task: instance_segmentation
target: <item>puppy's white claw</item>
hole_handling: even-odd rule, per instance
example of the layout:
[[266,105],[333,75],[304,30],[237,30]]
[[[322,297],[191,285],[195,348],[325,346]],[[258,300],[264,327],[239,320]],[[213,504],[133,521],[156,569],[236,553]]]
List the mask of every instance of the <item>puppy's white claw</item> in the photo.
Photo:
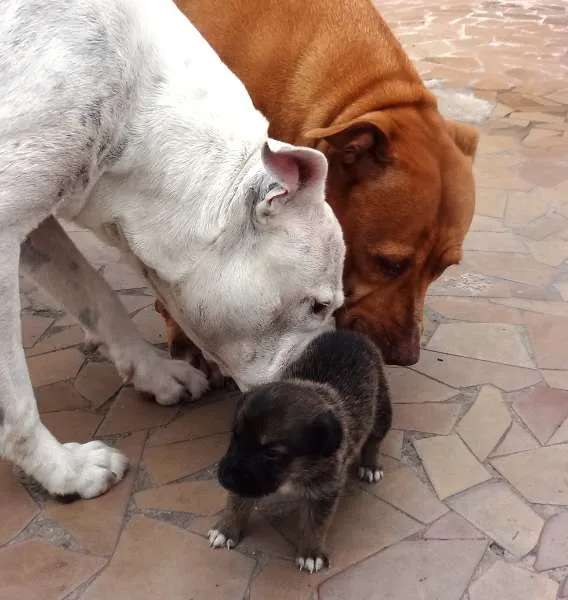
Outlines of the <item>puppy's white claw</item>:
[[370,483],[375,483],[380,481],[384,476],[384,472],[380,469],[372,469],[364,467],[358,467],[358,476],[360,480]]
[[306,557],[308,558],[301,557],[297,557],[296,562],[300,571],[304,570],[308,571],[312,574],[320,572],[325,566],[325,562],[323,558],[319,557]]
[[229,550],[236,546],[236,542],[232,539],[226,537],[223,533],[216,529],[211,529],[208,533],[210,547],[215,548],[220,548],[225,547]]
[[304,558],[302,557],[298,557],[296,561],[297,564],[300,572],[303,570],[304,566]]

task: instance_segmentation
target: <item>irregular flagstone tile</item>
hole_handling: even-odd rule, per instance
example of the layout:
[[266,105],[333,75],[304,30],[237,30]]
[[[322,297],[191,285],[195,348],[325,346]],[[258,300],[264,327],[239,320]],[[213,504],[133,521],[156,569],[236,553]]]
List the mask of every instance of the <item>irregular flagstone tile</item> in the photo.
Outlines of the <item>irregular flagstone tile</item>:
[[507,191],[499,189],[476,188],[476,204],[475,209],[477,214],[498,218],[502,218],[504,215],[508,193]]
[[105,565],[106,560],[101,558],[64,550],[39,539],[31,539],[21,542],[15,543],[0,549],[0,600],[60,600],[94,575]]
[[529,285],[542,286],[546,286],[550,284],[555,275],[555,271],[552,267],[542,264],[530,256],[521,256],[514,253],[509,254],[503,253],[477,252],[468,254],[464,257],[464,264],[473,270],[480,272],[488,276],[505,278],[512,281]]
[[535,564],[535,569],[540,571],[563,567],[568,565],[568,512],[561,512],[549,519],[545,525],[542,534]]
[[74,409],[79,408],[85,408],[89,406],[89,403],[75,391],[71,384],[67,382],[58,382],[36,389],[35,394],[40,413]]
[[403,467],[392,472],[376,486],[370,486],[365,488],[375,496],[391,504],[423,523],[427,524],[432,522],[448,512],[448,508],[442,503],[437,498],[430,490],[427,485],[418,478],[409,467]]
[[545,504],[568,505],[568,443],[535,449],[492,460],[492,465],[530,502]]
[[440,436],[421,439],[414,442],[415,447],[422,461],[427,474],[439,498],[443,499],[490,479],[491,475],[477,460],[457,435],[453,434],[448,436]]
[[543,240],[549,237],[559,235],[566,231],[568,223],[564,217],[553,213],[554,214],[542,216],[523,228],[519,233],[524,238],[530,238],[534,240]]
[[512,554],[519,558],[531,551],[537,543],[544,523],[543,519],[527,504],[520,499],[505,483],[500,481],[487,483],[474,489],[469,490],[454,498],[448,500],[449,506],[497,542]]
[[386,367],[387,377],[391,393],[392,402],[397,403],[442,402],[457,395],[458,391],[407,368],[399,367]]
[[568,442],[568,418],[567,418],[548,441],[548,445],[563,443]]
[[104,435],[141,430],[164,425],[170,421],[176,414],[177,406],[160,406],[153,399],[143,396],[131,387],[124,387],[117,395],[99,430],[99,435]]
[[[505,232],[509,230],[503,226],[501,219],[486,216],[478,215],[474,215],[472,222],[470,226],[470,231],[474,231],[481,232],[485,231],[500,232]],[[509,142],[511,141],[510,138],[504,138]]]
[[477,580],[470,587],[470,600],[506,599],[517,600],[555,600],[558,588],[558,584],[541,574],[536,574],[509,563],[499,561],[494,564]]
[[56,412],[44,413],[41,418],[42,421],[52,434],[62,443],[73,442],[86,443],[93,437],[103,417],[83,410],[66,410]]
[[115,263],[104,266],[103,275],[113,290],[120,290],[146,287],[147,283],[141,275],[128,265],[123,263]]
[[321,586],[319,596],[321,600],[344,600],[348,598],[383,598],[391,600],[408,600],[416,598],[443,600],[456,600],[461,598],[471,577],[483,555],[487,543],[477,540],[433,540],[427,541],[418,540],[401,542],[330,579]]
[[236,551],[229,552],[209,549],[207,541],[201,537],[168,524],[154,520],[134,516],[125,528],[109,565],[82,596],[82,600],[107,600],[111,598],[135,598],[139,600],[155,600],[160,597],[169,600],[186,600],[190,598],[214,598],[218,600],[235,600],[243,597],[255,562]]
[[568,301],[568,282],[562,282],[554,284],[556,285],[553,286],[558,290],[564,301]]
[[480,461],[484,461],[507,430],[511,422],[511,417],[499,390],[491,386],[483,386],[474,403],[458,425],[457,432]]
[[540,381],[539,372],[533,369],[528,369],[493,363],[469,358],[450,355],[422,349],[419,362],[412,368],[455,387],[468,387],[486,384],[492,384],[505,391],[513,391],[527,387]]
[[525,318],[528,332],[531,343],[539,368],[553,370],[564,370],[568,369],[568,353],[566,350],[568,342],[568,319],[556,316],[544,315],[533,313],[525,313]]
[[430,297],[427,301],[427,305],[445,317],[464,321],[518,324],[525,324],[521,312],[513,308],[509,308],[497,305],[485,299],[479,298],[443,297]]
[[536,260],[551,266],[556,267],[562,264],[568,257],[568,245],[565,240],[553,239],[541,240],[543,241],[527,240],[526,243],[531,253]]
[[528,224],[536,218],[546,213],[550,201],[538,190],[535,191],[525,192],[518,191],[510,193],[505,215],[505,225],[512,227],[522,227]]
[[134,316],[133,321],[142,334],[145,340],[152,344],[166,343],[166,329],[164,323],[164,319],[154,310],[154,306],[152,305],[143,309]]
[[497,299],[492,302],[518,308],[525,311],[538,312],[538,313],[554,315],[564,317],[568,317],[568,303],[562,302],[556,302],[520,299]]
[[129,469],[124,479],[101,496],[93,499],[78,501],[71,504],[63,504],[52,499],[47,500],[44,511],[44,516],[56,522],[70,533],[81,547],[93,554],[108,556],[112,554],[121,531],[123,522],[137,474],[137,468],[146,437],[146,432],[138,432],[117,441],[116,448],[125,454],[130,460]]
[[227,432],[191,441],[147,448],[144,453],[143,460],[144,465],[156,485],[161,485],[168,483],[212,465],[218,461],[225,453],[229,445],[229,436]]
[[475,528],[459,515],[454,512],[450,511],[435,522],[429,528],[424,534],[424,539],[441,539],[445,540],[456,539],[484,539],[484,534]]
[[78,350],[74,348],[67,349],[27,358],[27,363],[33,387],[39,387],[74,377],[83,363],[85,359],[82,353]]
[[211,479],[171,484],[138,492],[135,496],[136,503],[140,508],[193,513],[200,515],[214,515],[224,508],[227,498],[227,493],[215,479]]
[[507,434],[503,440],[495,450],[492,455],[495,456],[501,456],[515,453],[539,447],[538,442],[526,431],[517,423],[513,422]]
[[464,250],[469,252],[474,251],[507,252],[512,252],[522,254],[529,253],[524,244],[512,233],[508,232],[504,233],[488,232],[478,232],[470,231],[466,237],[464,244]]
[[459,416],[462,406],[458,403],[444,403],[440,404],[393,404],[393,417],[392,426],[398,429],[423,432],[428,433],[447,434],[451,432]]
[[53,318],[42,317],[26,313],[24,313],[21,318],[22,336],[22,346],[27,349],[32,347],[43,333],[48,329],[53,322]]
[[271,559],[257,576],[252,580],[249,600],[311,600],[319,584],[329,572],[321,572],[317,575],[306,576],[307,574],[299,571],[293,562],[276,559]]
[[568,370],[543,370],[542,374],[547,384],[552,388],[563,390],[568,390]]
[[38,507],[28,494],[16,476],[12,465],[6,461],[0,460],[0,487],[1,491],[0,512],[0,546],[13,538],[29,524],[39,511]]
[[219,433],[230,431],[233,422],[238,395],[220,393],[224,397],[219,401],[195,408],[182,406],[182,413],[169,424],[152,432],[148,443],[149,447],[193,439]]
[[517,392],[513,404],[514,409],[534,435],[542,444],[546,443],[553,434],[568,416],[568,391],[549,389],[542,384],[531,389]]
[[523,342],[519,331],[515,326],[504,324],[463,323],[440,324],[427,345],[427,349],[472,358],[522,367],[534,367]]
[[135,295],[123,293],[119,294],[119,298],[129,314],[151,305],[153,305],[153,298],[150,296]]
[[53,327],[43,339],[26,352],[26,356],[34,356],[78,345],[84,342],[85,338],[85,334],[82,328],[78,324],[73,326],[64,328],[60,330],[58,327]]
[[391,429],[381,443],[380,448],[380,453],[391,457],[397,460],[401,459],[403,443],[404,443],[404,432],[396,429]]
[[74,386],[77,391],[91,402],[94,407],[98,407],[103,404],[117,392],[122,385],[122,381],[113,365],[109,363],[88,362],[81,370],[75,379]]

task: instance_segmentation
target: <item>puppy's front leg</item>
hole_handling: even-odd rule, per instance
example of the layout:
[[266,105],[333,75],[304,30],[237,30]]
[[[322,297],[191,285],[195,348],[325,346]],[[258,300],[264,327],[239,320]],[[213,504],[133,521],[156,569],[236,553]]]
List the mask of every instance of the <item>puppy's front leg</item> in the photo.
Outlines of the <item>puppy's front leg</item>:
[[137,389],[152,394],[158,403],[165,405],[174,404],[189,392],[193,398],[199,397],[208,387],[205,375],[184,361],[175,361],[163,356],[142,338],[123,306],[106,282],[93,268],[81,254],[56,220],[51,216],[31,233],[22,245],[21,268],[56,299],[60,300],[72,315],[76,317],[91,337],[104,345],[119,372],[125,381],[131,381]]
[[318,572],[323,568],[329,566],[329,561],[324,549],[326,538],[331,521],[339,500],[339,488],[333,488],[326,491],[326,495],[308,499],[301,512],[301,531],[297,554],[296,563],[301,571],[306,570],[311,573]]
[[20,243],[17,235],[10,235],[9,229],[0,232],[0,253],[3,263],[3,269],[0,281],[0,395],[0,455],[16,464],[45,487],[51,494],[66,495],[78,494],[85,498],[97,497],[123,477],[128,461],[123,455],[97,440],[83,445],[73,443],[61,445],[50,433],[40,421],[31,383],[27,370],[21,335],[18,266],[20,251]]
[[252,500],[237,496],[231,493],[228,498],[227,505],[221,519],[208,533],[209,540],[211,546],[216,548],[223,547],[230,549],[238,544],[248,523],[254,503]]

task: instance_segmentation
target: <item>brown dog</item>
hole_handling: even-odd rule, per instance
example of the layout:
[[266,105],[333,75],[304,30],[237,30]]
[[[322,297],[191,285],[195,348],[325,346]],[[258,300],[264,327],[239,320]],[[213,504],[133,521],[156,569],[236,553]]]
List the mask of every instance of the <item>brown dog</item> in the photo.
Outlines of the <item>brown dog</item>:
[[368,0],[178,0],[177,4],[247,87],[257,107],[270,119],[270,135],[290,143],[311,145],[325,152],[329,161],[328,198],[342,225],[348,250],[344,277],[346,304],[337,316],[339,325],[365,332],[379,345],[388,364],[414,364],[418,359],[424,299],[428,285],[450,265],[460,262],[463,242],[475,209],[472,163],[479,135],[473,127],[446,121],[439,115],[435,99],[425,88],[411,62],[389,28]]

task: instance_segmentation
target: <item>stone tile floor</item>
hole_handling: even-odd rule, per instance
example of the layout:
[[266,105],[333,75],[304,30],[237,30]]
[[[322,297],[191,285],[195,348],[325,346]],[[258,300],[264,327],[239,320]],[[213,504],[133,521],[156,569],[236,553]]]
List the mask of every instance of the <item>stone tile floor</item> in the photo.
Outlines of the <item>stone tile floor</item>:
[[[461,266],[449,270],[432,289],[428,301],[423,356],[415,368],[390,368],[395,407],[394,428],[383,448],[386,479],[374,487],[350,485],[330,536],[331,570],[318,576],[298,575],[293,565],[293,526],[276,508],[257,515],[248,539],[234,552],[209,550],[204,534],[224,504],[224,493],[215,482],[213,467],[225,448],[234,398],[221,392],[196,405],[166,408],[155,405],[122,386],[112,367],[100,355],[84,353],[81,332],[64,311],[28,282],[22,281],[24,342],[43,420],[62,441],[84,441],[96,436],[113,442],[131,457],[133,467],[125,481],[100,499],[67,505],[56,503],[0,461],[0,600],[150,599],[349,600],[551,600],[568,597],[568,100],[568,5],[564,2],[386,0],[379,5],[430,85],[437,89],[443,105],[465,119],[487,112],[476,165],[478,192],[477,211]],[[121,263],[114,251],[101,247],[90,233],[75,230],[70,233],[115,288],[146,337],[155,344],[163,343],[162,328],[145,285]]]

